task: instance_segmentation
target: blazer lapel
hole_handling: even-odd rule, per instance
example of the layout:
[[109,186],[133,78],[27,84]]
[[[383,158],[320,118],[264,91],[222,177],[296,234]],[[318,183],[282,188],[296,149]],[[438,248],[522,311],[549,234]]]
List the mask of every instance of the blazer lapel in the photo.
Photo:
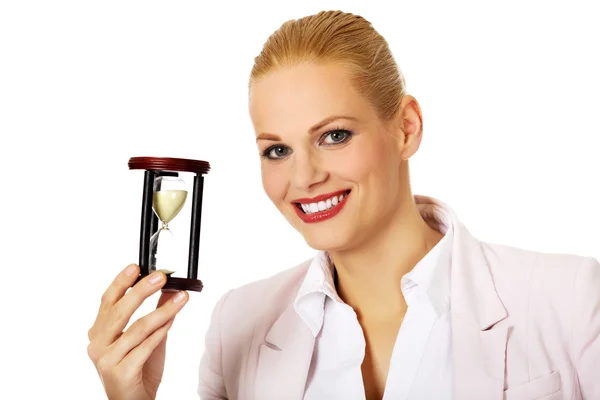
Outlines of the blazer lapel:
[[507,313],[498,296],[480,242],[472,236],[458,220],[454,217],[455,237],[452,267],[451,289],[452,325],[455,383],[455,397],[464,400],[474,399],[499,400],[503,399],[505,369],[505,359],[508,329],[505,324],[496,324],[507,317]]
[[470,322],[454,315],[452,321],[454,356],[454,390],[456,398],[467,400],[474,399],[503,400],[505,364],[505,354],[507,338],[507,329],[503,327],[495,327],[489,330],[482,331]]
[[260,346],[254,391],[255,400],[279,400],[283,399],[296,400],[302,400],[304,396],[305,386],[314,348],[315,338],[310,330],[297,314],[291,304],[281,314],[265,337],[265,343]]

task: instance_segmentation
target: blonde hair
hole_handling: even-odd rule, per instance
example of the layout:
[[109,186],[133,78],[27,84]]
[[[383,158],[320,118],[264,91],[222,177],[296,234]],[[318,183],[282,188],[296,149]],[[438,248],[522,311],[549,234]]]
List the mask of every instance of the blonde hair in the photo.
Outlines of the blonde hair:
[[371,23],[361,16],[339,11],[324,11],[317,14],[286,22],[267,39],[260,54],[256,57],[250,76],[249,89],[253,83],[275,69],[292,66],[302,63],[340,63],[348,67],[355,87],[359,93],[369,100],[382,119],[388,120],[394,117],[399,109],[401,100],[405,93],[405,80],[390,50],[387,42],[373,27]]

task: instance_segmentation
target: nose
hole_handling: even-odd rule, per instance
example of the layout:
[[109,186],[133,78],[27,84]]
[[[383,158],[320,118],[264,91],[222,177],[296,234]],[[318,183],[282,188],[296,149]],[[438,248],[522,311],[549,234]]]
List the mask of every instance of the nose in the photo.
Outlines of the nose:
[[328,174],[322,167],[317,159],[309,152],[302,154],[298,154],[301,152],[297,152],[294,157],[291,182],[294,187],[301,191],[308,192],[322,182],[326,181]]

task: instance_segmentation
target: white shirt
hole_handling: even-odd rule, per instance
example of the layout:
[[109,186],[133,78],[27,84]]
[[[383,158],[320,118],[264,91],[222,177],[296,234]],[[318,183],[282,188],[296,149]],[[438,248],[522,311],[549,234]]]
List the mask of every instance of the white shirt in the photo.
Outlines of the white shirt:
[[[452,400],[452,356],[450,314],[450,275],[453,235],[451,218],[438,214],[435,221],[444,237],[401,281],[401,290],[409,306],[397,337],[391,360],[383,400],[405,399],[410,400]],[[304,400],[365,400],[361,367],[365,354],[365,338],[354,310],[340,299],[336,292],[333,277],[333,267],[325,253],[319,252],[311,264],[294,304],[295,310],[315,335],[315,347],[304,396]]]

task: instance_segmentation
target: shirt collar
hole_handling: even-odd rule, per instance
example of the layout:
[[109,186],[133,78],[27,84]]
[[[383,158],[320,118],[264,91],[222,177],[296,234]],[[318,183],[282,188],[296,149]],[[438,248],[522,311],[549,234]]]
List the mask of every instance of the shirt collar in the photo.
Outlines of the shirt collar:
[[[440,202],[430,202],[428,198],[420,196],[415,196],[417,207],[423,218],[431,227],[445,235],[425,256],[413,269],[402,278],[401,287],[410,306],[409,294],[414,288],[418,287],[425,292],[438,318],[448,309],[450,302],[450,275],[454,227],[453,226],[452,211]],[[327,252],[319,251],[312,261],[294,302],[295,311],[301,317],[311,330],[315,337],[321,329],[324,317],[325,299],[328,297],[337,302],[343,302],[335,290],[333,265]]]
[[330,297],[335,301],[342,302],[335,289],[333,265],[330,261],[328,254],[320,250],[310,264],[305,277],[294,302],[294,307],[296,312],[310,328],[314,336],[316,337],[321,328],[323,322],[325,302],[326,297]]
[[438,318],[449,309],[450,301],[450,278],[452,255],[453,237],[454,231],[452,220],[448,214],[438,213],[426,215],[422,213],[423,217],[430,225],[444,235],[442,239],[419,261],[415,267],[402,278],[401,285],[402,291],[410,307],[412,297],[411,292],[417,287],[425,293],[431,304]]

